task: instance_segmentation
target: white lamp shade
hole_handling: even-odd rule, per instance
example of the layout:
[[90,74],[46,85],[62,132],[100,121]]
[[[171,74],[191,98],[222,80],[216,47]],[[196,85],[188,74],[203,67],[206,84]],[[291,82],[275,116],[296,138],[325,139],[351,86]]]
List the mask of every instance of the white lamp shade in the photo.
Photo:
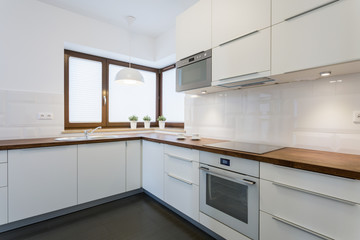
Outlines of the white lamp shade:
[[126,85],[139,85],[144,84],[144,79],[140,72],[135,69],[131,68],[124,68],[118,72],[115,77],[115,82]]

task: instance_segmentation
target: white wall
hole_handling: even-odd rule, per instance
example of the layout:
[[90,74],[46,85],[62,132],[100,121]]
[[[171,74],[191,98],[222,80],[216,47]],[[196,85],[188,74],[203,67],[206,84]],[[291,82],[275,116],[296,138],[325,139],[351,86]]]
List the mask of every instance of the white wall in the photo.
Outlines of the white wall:
[[[347,153],[360,154],[360,125],[352,122],[352,110],[360,110],[360,74],[352,74],[311,81],[306,81],[223,92],[205,95],[192,99],[190,95],[186,95],[185,106],[185,124],[187,133],[199,133],[204,137],[209,137],[241,141],[312,149]],[[329,83],[330,80],[338,80],[342,79],[342,83]]]

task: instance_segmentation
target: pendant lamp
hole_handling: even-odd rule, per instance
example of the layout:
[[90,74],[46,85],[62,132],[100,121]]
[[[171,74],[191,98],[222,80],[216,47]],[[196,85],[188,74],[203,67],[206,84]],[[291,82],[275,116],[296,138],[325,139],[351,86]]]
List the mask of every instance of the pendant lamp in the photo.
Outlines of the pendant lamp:
[[[144,79],[140,72],[137,70],[133,68],[131,68],[131,34],[129,30],[129,67],[126,67],[122,69],[116,74],[115,78],[115,82],[116,82],[123,85],[140,85],[144,84]],[[128,23],[129,29],[130,29],[131,24],[137,19],[133,16],[129,16],[126,18]]]

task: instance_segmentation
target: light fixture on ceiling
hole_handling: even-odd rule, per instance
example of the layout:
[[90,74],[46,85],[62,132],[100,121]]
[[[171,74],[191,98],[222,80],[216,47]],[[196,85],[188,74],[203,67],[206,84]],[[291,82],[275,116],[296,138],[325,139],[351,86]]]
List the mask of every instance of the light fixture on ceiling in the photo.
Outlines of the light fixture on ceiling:
[[128,23],[129,37],[129,67],[126,67],[122,69],[116,74],[115,78],[115,82],[125,85],[140,85],[144,84],[144,79],[140,72],[137,70],[133,68],[131,68],[131,36],[130,27],[132,23],[136,20],[136,18],[132,16],[127,16],[126,19]]
[[326,77],[331,75],[331,71],[327,71],[325,72],[321,72],[320,75],[322,77]]

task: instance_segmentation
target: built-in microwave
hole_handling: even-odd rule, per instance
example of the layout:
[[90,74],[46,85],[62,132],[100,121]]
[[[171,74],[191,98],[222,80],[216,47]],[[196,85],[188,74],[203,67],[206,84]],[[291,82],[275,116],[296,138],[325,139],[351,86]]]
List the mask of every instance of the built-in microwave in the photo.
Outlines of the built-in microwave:
[[211,49],[206,51],[196,54],[181,60],[176,63],[176,91],[179,92],[184,91],[211,86],[212,76],[211,78],[212,72],[212,61],[211,59],[212,53]]

